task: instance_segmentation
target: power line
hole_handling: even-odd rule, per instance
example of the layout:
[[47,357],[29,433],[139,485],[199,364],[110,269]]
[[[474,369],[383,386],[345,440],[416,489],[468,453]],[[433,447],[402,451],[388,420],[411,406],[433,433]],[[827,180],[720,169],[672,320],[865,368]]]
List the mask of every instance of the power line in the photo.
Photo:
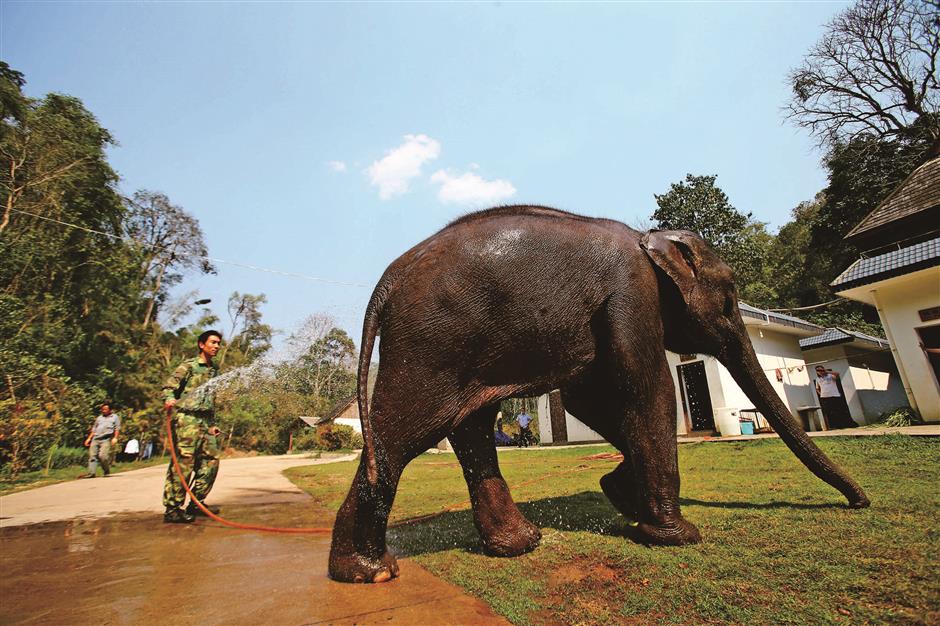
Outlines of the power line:
[[808,306],[791,308],[767,309],[770,312],[782,312],[799,311],[810,310],[827,306],[844,300],[846,299],[840,297],[830,301],[818,304]]
[[[204,255],[191,254],[187,256],[212,262],[283,276],[300,278],[312,281],[342,286],[367,288],[371,286],[364,284],[347,282],[319,277],[293,272],[289,272],[221,259]],[[12,209],[13,212],[94,234],[103,236],[126,243],[130,243],[157,250],[163,250],[167,249],[151,244],[145,244],[132,239],[67,222],[17,209]]]

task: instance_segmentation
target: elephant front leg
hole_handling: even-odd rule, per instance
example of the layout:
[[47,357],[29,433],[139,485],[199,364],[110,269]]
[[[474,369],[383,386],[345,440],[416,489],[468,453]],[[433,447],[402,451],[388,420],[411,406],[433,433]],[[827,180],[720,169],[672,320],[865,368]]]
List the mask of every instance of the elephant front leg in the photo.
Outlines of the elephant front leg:
[[509,557],[529,552],[537,546],[541,538],[541,530],[522,515],[511,496],[508,487],[499,470],[494,438],[494,425],[497,407],[487,407],[467,417],[449,437],[462,467],[469,491],[473,510],[474,522],[482,541],[484,549],[489,555]]
[[697,528],[682,516],[679,503],[680,480],[678,467],[674,389],[666,362],[652,366],[651,384],[638,388],[636,402],[630,404],[638,409],[627,414],[625,428],[629,443],[626,449],[635,473],[637,489],[637,539],[644,543],[659,545],[681,545],[701,542],[701,537]]
[[600,434],[624,454],[624,461],[615,469],[601,478],[601,488],[616,509],[626,517],[638,523],[631,533],[638,542],[656,545],[681,545],[702,541],[698,529],[682,517],[679,505],[679,481],[675,421],[674,389],[666,364],[649,355],[640,367],[626,357],[622,358],[623,369],[616,379],[631,382],[627,389],[611,382],[610,377],[599,374],[568,385],[562,390],[565,404],[578,418]]
[[363,458],[346,499],[338,512],[334,526],[328,568],[330,577],[340,582],[385,582],[398,576],[399,568],[395,558],[388,550],[386,543],[386,534],[388,519],[399,476],[393,476],[386,463],[379,463],[380,472],[378,484],[374,486],[370,485],[366,477],[365,462]]

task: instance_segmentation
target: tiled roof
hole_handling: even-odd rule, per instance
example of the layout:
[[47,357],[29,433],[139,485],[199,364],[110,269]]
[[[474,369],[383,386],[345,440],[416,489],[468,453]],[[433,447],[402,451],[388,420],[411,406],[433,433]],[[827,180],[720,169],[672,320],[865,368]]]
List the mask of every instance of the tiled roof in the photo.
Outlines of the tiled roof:
[[893,277],[911,273],[918,270],[940,265],[940,237],[870,258],[860,258],[830,284],[838,292]]
[[823,330],[823,327],[807,322],[799,318],[775,312],[766,311],[739,301],[738,305],[740,312],[743,317],[749,317],[783,325],[808,330]]
[[881,348],[889,348],[890,344],[886,340],[861,333],[840,328],[831,328],[819,335],[799,340],[799,343],[802,350],[806,350],[844,343],[855,342]]
[[323,419],[323,421],[332,421],[338,417],[350,406],[357,400],[357,395],[354,393],[349,396],[339,401],[332,406]]
[[850,238],[860,233],[872,230],[888,223],[940,205],[940,156],[920,166],[867,216],[847,234],[845,238]]

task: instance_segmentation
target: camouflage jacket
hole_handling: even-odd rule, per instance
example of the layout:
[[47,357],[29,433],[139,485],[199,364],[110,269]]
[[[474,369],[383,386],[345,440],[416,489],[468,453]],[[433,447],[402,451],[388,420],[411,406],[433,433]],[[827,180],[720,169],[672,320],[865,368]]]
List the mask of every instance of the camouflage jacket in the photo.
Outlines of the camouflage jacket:
[[162,389],[164,401],[176,398],[176,410],[184,412],[212,413],[214,409],[214,400],[215,390],[207,383],[218,374],[218,367],[214,364],[208,365],[200,361],[198,356],[182,362],[165,382]]

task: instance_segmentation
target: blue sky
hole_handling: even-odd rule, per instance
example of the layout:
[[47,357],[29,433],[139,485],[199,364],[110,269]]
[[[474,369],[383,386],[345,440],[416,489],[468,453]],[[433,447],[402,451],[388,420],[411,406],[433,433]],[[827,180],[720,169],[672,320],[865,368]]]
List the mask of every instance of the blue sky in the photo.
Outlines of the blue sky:
[[161,191],[201,220],[212,257],[331,280],[344,285],[276,275],[219,263],[219,275],[188,279],[183,286],[211,299],[225,321],[224,304],[231,291],[266,293],[265,321],[287,332],[308,314],[328,313],[359,342],[362,313],[375,282],[393,259],[461,213],[498,203],[537,203],[642,225],[655,209],[654,197],[688,174],[714,174],[734,206],[777,228],[788,221],[791,209],[826,185],[813,139],[784,121],[781,109],[788,97],[786,77],[845,2],[657,3],[429,3],[21,2],[6,0],[0,6],[0,57],[27,77],[26,93],[37,98],[52,90],[79,97],[120,142],[109,154],[126,194],[142,188]]

